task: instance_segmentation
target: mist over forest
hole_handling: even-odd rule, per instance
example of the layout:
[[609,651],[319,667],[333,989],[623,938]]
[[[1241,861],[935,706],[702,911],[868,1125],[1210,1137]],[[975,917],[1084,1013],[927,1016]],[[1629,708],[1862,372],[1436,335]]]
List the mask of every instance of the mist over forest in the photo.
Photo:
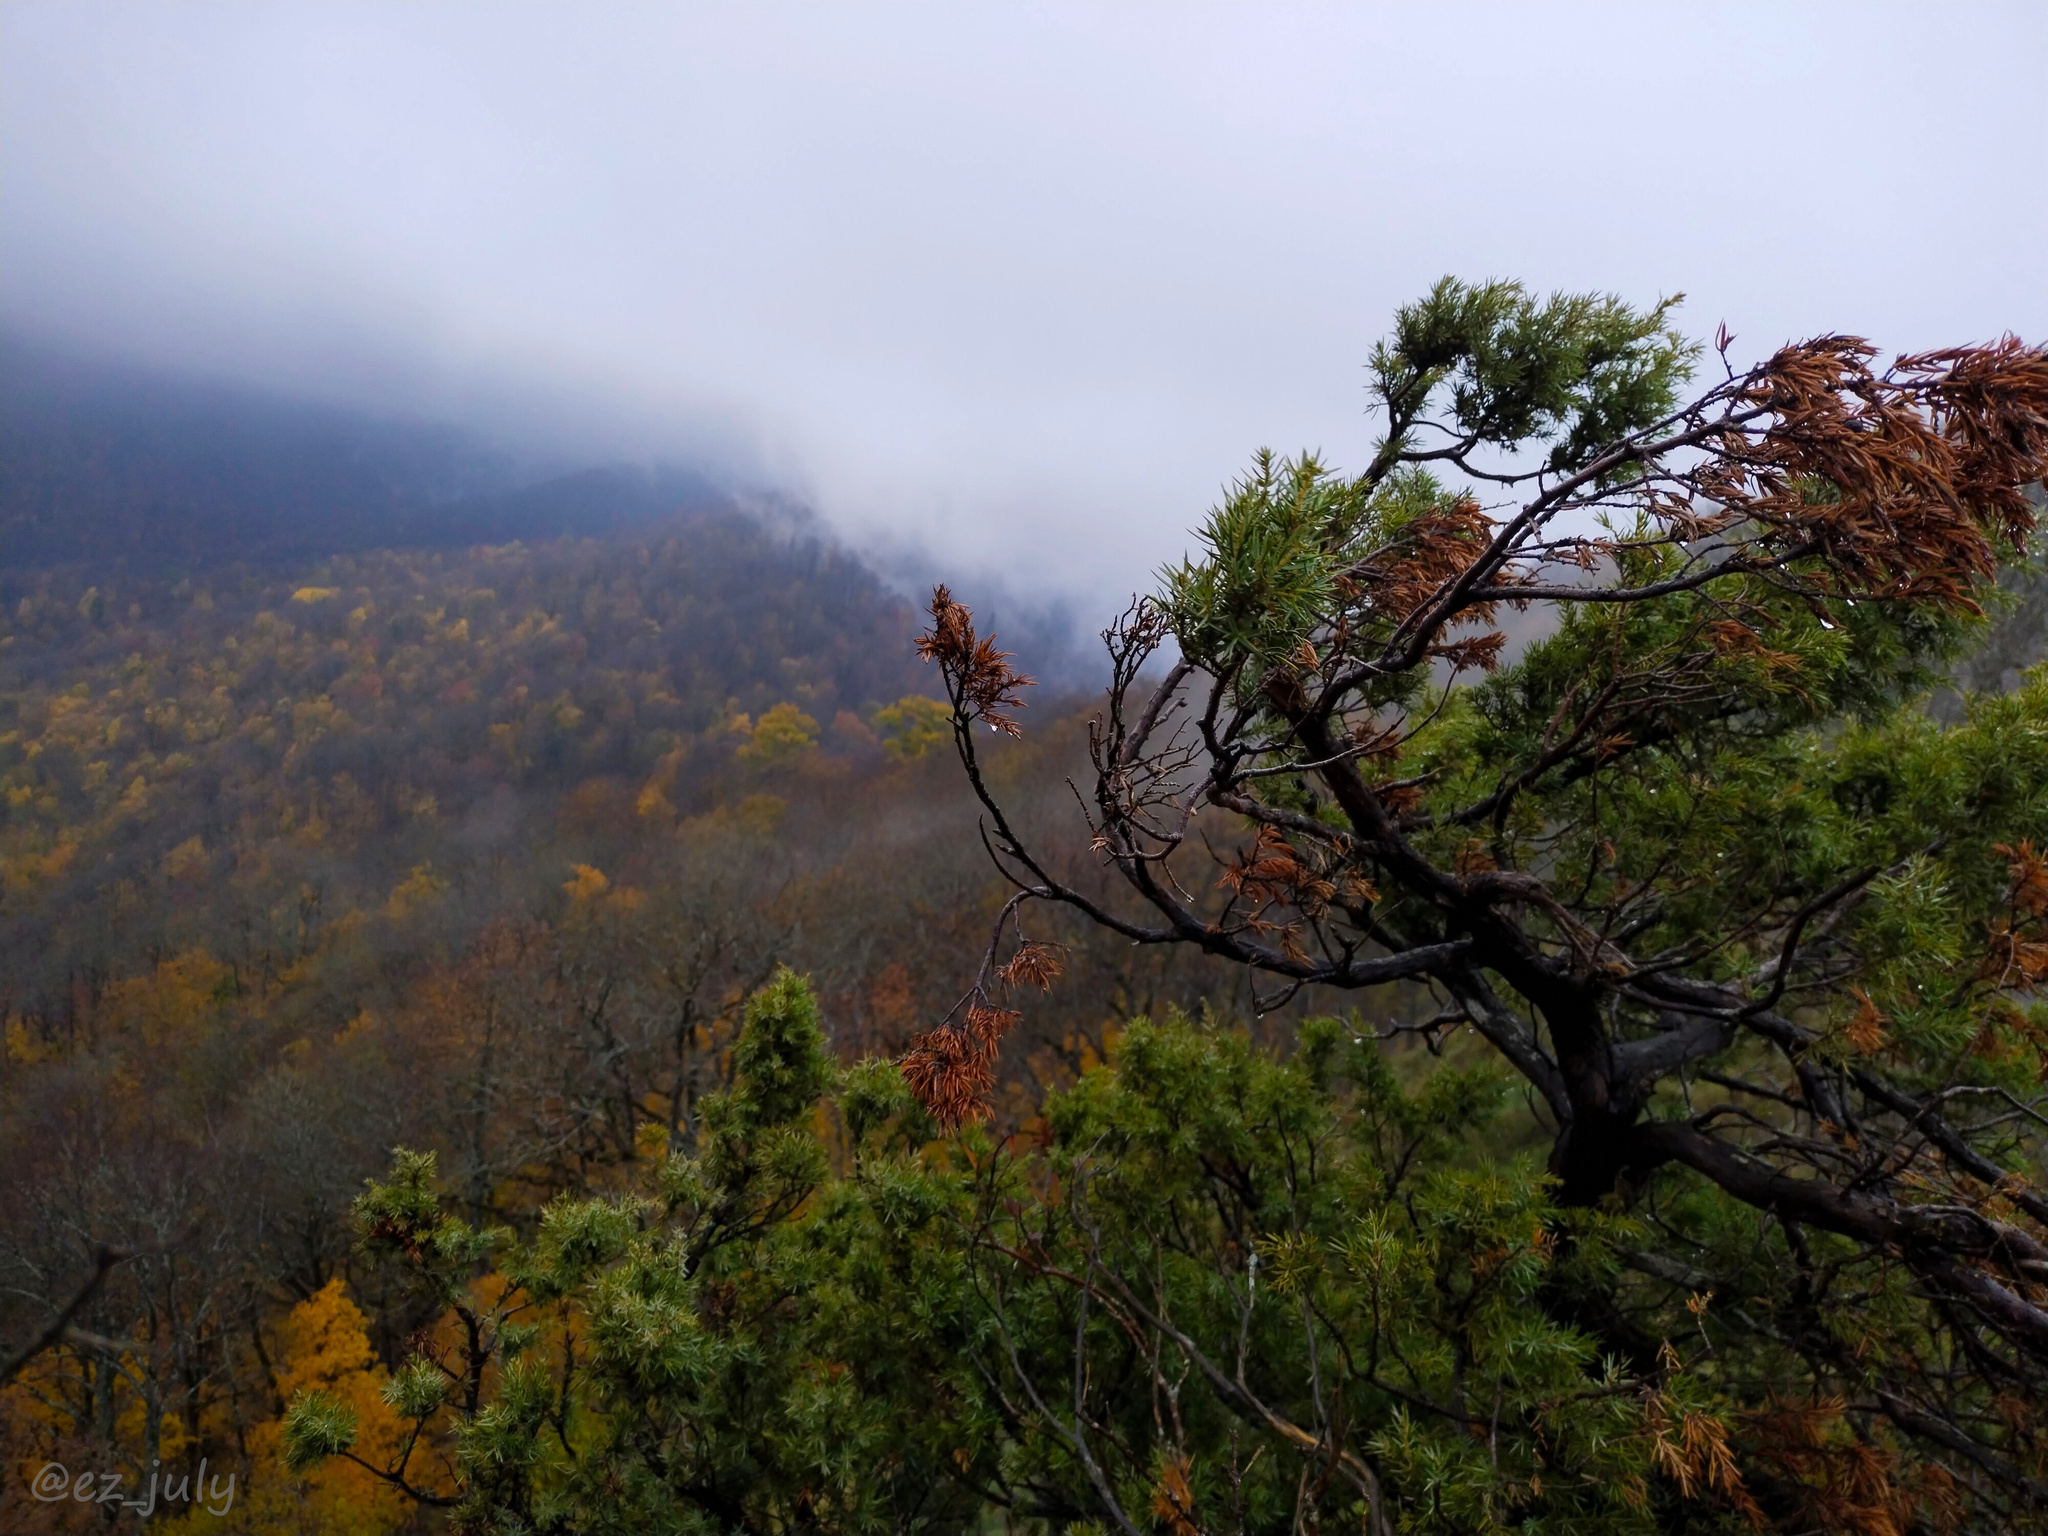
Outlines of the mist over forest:
[[[827,1060],[914,1065],[986,959],[987,927],[1010,891],[985,851],[990,811],[960,778],[947,693],[965,674],[919,661],[914,602],[789,499],[699,471],[521,461],[475,433],[79,360],[11,346],[0,411],[0,1006],[5,1028],[0,1338],[28,1335],[98,1244],[127,1267],[92,1306],[108,1330],[134,1305],[157,1317],[155,1352],[32,1388],[11,1420],[9,1454],[82,1454],[95,1434],[61,1394],[81,1392],[91,1414],[137,1415],[149,1457],[229,1449],[264,1491],[232,1529],[323,1528],[368,1498],[373,1530],[411,1528],[428,1515],[361,1470],[290,1481],[305,1401],[372,1388],[419,1343],[417,1282],[360,1241],[363,1188],[408,1148],[470,1223],[522,1222],[549,1199],[606,1199],[662,1149],[713,1143],[747,1081],[753,1001],[798,976]],[[1046,991],[1008,1024],[978,1093],[997,1135],[1044,1137],[1049,1107],[1155,1026],[1198,1017],[1282,1061],[1341,1008],[1360,1038],[1398,1023],[1403,999],[1311,984],[1263,998],[1226,959],[1138,945],[1071,911],[1037,924],[1020,954],[1059,955]],[[1127,910],[1073,810],[1101,700],[1057,614],[1020,627],[1055,685],[1033,690],[1029,734],[982,749],[977,772],[1060,879],[1105,910]],[[1967,690],[2011,691],[2045,652],[2039,567],[2008,574],[2009,596],[1930,708],[1960,721]],[[1505,661],[1567,641],[1550,606],[1501,619]],[[1541,1121],[1511,1114],[1489,1140],[1496,1156],[1541,1144]],[[303,1374],[267,1355],[336,1347],[357,1363]]]
[[[374,1359],[402,1361],[420,1317],[405,1276],[350,1239],[350,1205],[398,1147],[434,1153],[434,1175],[473,1222],[504,1220],[553,1197],[606,1198],[655,1148],[703,1140],[745,1080],[742,1016],[777,974],[801,975],[837,1062],[913,1061],[976,970],[1006,886],[984,850],[989,814],[959,777],[942,674],[918,659],[914,603],[790,500],[698,471],[520,461],[477,434],[18,348],[0,395],[0,1006],[6,1037],[1,1337],[24,1336],[98,1242],[132,1252],[133,1303],[169,1316],[179,1369],[118,1410],[136,1365],[82,1383],[101,1411],[141,1411],[149,1442],[220,1447],[229,1423],[253,1478],[281,1479],[290,1417],[267,1420],[235,1346],[311,1349],[307,1328],[355,1330]],[[1283,1061],[1302,1020],[1361,999],[1315,984],[1261,1000],[1225,960],[1137,946],[1072,913],[1033,930],[1061,973],[992,1055],[985,1095],[997,1132],[1041,1136],[1047,1095],[1074,1089],[1150,1019],[1232,1020]],[[1057,686],[1034,690],[1030,734],[983,749],[980,772],[1065,881],[1112,909],[1119,903],[1073,812],[1100,695],[1070,685],[1090,670],[1057,620],[1041,617],[1034,638]],[[2044,653],[2039,571],[2018,582],[1932,709],[1959,720],[1965,689],[2012,690]],[[375,1495],[380,1530],[414,1519],[384,1486],[324,1474],[287,1500],[246,1505],[244,1530]],[[1502,620],[1511,661],[1559,623],[1541,606]],[[1344,1027],[1366,1032],[1397,1016],[1382,996]],[[1493,1144],[1512,1151],[1542,1134],[1510,1117]],[[268,1366],[275,1413],[298,1400]]]
[[[79,974],[114,975],[219,926],[252,933],[311,900],[347,911],[418,867],[465,885],[495,849],[566,837],[561,855],[487,877],[506,912],[542,901],[578,861],[614,867],[650,826],[642,786],[655,784],[669,819],[705,821],[753,792],[801,780],[807,792],[924,757],[931,722],[871,724],[906,697],[928,710],[933,680],[911,654],[912,604],[790,499],[686,469],[523,462],[479,434],[10,345],[0,400],[0,585],[7,715],[16,726],[64,721],[65,742],[14,732],[12,758],[44,786],[13,820],[25,872],[5,883],[10,1009],[62,1009]],[[263,854],[266,892],[231,919],[218,906],[244,862],[249,797],[272,794],[295,783],[298,855]],[[1074,646],[1040,619],[1034,666],[1060,680],[1080,672]],[[748,757],[755,720],[798,720],[775,753]],[[314,849],[337,804],[354,829],[341,848]],[[187,895],[174,900],[161,861],[182,846]]]
[[[222,1307],[274,1309],[245,1288],[257,1272],[289,1307],[358,1272],[346,1234],[348,1202],[397,1145],[434,1146],[451,1110],[482,1129],[443,1165],[475,1191],[597,1186],[645,1152],[645,1095],[661,1084],[679,1138],[730,1074],[729,1048],[745,995],[785,965],[805,973],[832,1012],[832,1048],[846,1059],[899,1052],[972,972],[998,882],[978,849],[910,601],[791,504],[683,471],[521,464],[466,433],[11,348],[0,397],[0,942],[5,1030],[5,1338],[25,1332],[85,1231],[181,1233],[158,1278],[204,1330]],[[1028,1119],[1037,1087],[1098,1058],[1111,1010],[1195,1003],[1219,978],[1093,945],[1092,990],[1047,1011],[1013,1046],[1009,1116]],[[1001,770],[1054,814],[1073,739],[1051,732]],[[206,1369],[164,1413],[196,1424],[229,1370]],[[1048,689],[1054,720],[1086,702]]]
[[531,5],[10,0],[0,11],[0,1532],[42,1536],[1553,1536],[2035,1536],[2048,1526],[2048,345],[2048,9],[1984,0],[1937,7],[1501,5]]
[[809,520],[797,506],[717,471],[578,463],[515,452],[483,431],[395,416],[383,417],[260,388],[90,359],[9,335],[4,342],[8,365],[0,386],[0,448],[5,474],[0,566],[13,571],[87,562],[154,577],[232,563],[271,566],[384,547],[432,548],[612,534],[658,520],[750,505],[794,531]]

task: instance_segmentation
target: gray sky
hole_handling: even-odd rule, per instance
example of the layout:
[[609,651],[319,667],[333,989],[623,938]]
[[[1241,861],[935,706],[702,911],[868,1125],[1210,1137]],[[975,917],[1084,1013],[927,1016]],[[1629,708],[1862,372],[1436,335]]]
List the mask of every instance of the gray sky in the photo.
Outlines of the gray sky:
[[1185,532],[1257,445],[1316,446],[1348,465],[1367,453],[1363,361],[1393,308],[1445,272],[1652,297],[1683,288],[1696,335],[1726,318],[1744,355],[1820,330],[1853,330],[1902,348],[2048,331],[2048,5],[851,5],[47,5],[0,5],[0,320],[44,335],[394,409],[428,411],[594,453],[718,452],[786,480],[856,540],[925,545],[938,563],[1052,585],[1093,606],[1184,549]]

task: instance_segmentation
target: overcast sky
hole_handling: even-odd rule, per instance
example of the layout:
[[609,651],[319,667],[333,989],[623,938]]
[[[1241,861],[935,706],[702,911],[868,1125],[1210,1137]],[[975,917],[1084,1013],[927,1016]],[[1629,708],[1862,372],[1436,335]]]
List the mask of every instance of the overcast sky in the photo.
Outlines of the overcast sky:
[[2048,5],[957,5],[49,5],[7,0],[0,21],[0,321],[50,337],[397,410],[424,410],[591,454],[715,453],[793,486],[854,540],[916,542],[964,571],[1000,565],[1092,604],[1147,578],[1256,446],[1316,446],[1354,466],[1367,454],[1363,361],[1393,307],[1447,272],[1651,298],[1682,288],[1695,334],[1726,319],[1747,355],[1826,329],[1907,348],[2048,331]]

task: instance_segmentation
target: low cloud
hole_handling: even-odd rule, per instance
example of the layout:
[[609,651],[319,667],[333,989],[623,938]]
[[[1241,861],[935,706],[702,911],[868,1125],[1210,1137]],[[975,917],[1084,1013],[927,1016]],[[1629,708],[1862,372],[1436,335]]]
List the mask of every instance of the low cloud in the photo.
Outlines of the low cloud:
[[1681,287],[1697,333],[1726,318],[1749,352],[1828,328],[1908,347],[2048,331],[2038,254],[2048,243],[2048,12],[2038,7],[632,7],[49,5],[15,2],[0,18],[0,322],[66,343],[483,427],[542,453],[708,459],[812,502],[850,537],[930,548],[936,561],[1064,595],[1086,612],[1145,582],[1255,446],[1316,447],[1349,464],[1369,450],[1362,363],[1392,309],[1446,271],[1651,297]]

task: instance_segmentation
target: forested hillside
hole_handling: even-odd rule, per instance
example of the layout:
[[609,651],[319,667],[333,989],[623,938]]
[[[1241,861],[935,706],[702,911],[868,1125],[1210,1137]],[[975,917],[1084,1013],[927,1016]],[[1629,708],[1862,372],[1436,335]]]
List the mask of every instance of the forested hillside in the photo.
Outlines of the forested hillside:
[[[173,582],[93,581],[76,568],[8,583],[0,649],[7,821],[0,835],[0,919],[9,951],[32,962],[9,978],[16,1002],[46,1003],[72,974],[115,967],[121,954],[239,935],[237,960],[271,952],[303,926],[308,908],[339,915],[422,865],[459,880],[541,840],[596,857],[630,843],[623,833],[704,814],[762,774],[791,769],[818,745],[844,765],[886,750],[862,718],[916,686],[905,606],[850,559],[815,544],[785,545],[736,515],[706,515],[628,540],[341,557],[288,574],[238,565]],[[538,872],[490,876],[506,900],[531,893]]]
[[[112,1362],[85,1356],[8,1390],[6,1524],[37,1529],[66,1517],[18,1494],[13,1468],[95,1444],[169,1461],[189,1448],[267,1468],[271,1503],[236,1511],[254,1530],[389,1529],[410,1507],[372,1500],[359,1525],[307,1525],[284,1498],[277,1423],[300,1372],[321,1370],[357,1300],[384,1318],[397,1280],[354,1250],[348,1203],[400,1144],[434,1150],[481,1220],[525,1223],[530,1201],[618,1187],[669,1143],[695,1137],[703,1100],[728,1084],[742,999],[784,964],[815,979],[838,1060],[898,1052],[973,971],[1001,890],[978,850],[934,677],[914,654],[914,609],[857,559],[782,515],[767,523],[730,503],[692,505],[673,482],[600,470],[461,501],[431,501],[398,472],[461,470],[439,438],[340,441],[334,419],[174,395],[110,412],[101,396],[9,413],[0,569],[0,955],[0,1339],[25,1338],[103,1242],[129,1256],[87,1314],[103,1338],[150,1332],[159,1344]],[[1072,976],[1004,1065],[1006,1122],[1030,1121],[1046,1084],[1072,1079],[1123,1018],[1229,986],[1221,972],[1157,962],[1076,931]],[[1041,807],[1062,804],[1073,749],[1052,732],[997,771]],[[385,1320],[365,1334],[388,1356],[404,1342]]]
[[[1790,350],[1697,408],[1731,413],[1697,438],[1728,458],[1781,451],[1795,470],[1711,481],[1744,515],[1695,509],[1691,447],[1650,438],[1692,356],[1664,312],[1446,283],[1374,362],[1387,410],[1549,423],[1584,510],[1644,502],[1632,535],[1536,537],[1411,464],[1402,427],[1359,477],[1262,454],[1202,529],[1203,549],[1110,627],[1108,695],[1038,689],[946,589],[923,612],[803,521],[612,470],[507,485],[432,435],[322,438],[288,410],[193,446],[103,405],[9,415],[0,589],[0,1384],[0,1524],[10,1531],[336,1532],[1282,1532],[2023,1530],[2048,1501],[2039,1082],[2048,1074],[2048,888],[2039,492],[2048,378],[2038,352],[1992,352],[1965,403],[1863,373],[1860,353]],[[1869,467],[1889,433],[1951,478],[1906,495]],[[1552,394],[1532,403],[1504,335],[1550,359]],[[1813,475],[1758,399],[1839,455]]]

